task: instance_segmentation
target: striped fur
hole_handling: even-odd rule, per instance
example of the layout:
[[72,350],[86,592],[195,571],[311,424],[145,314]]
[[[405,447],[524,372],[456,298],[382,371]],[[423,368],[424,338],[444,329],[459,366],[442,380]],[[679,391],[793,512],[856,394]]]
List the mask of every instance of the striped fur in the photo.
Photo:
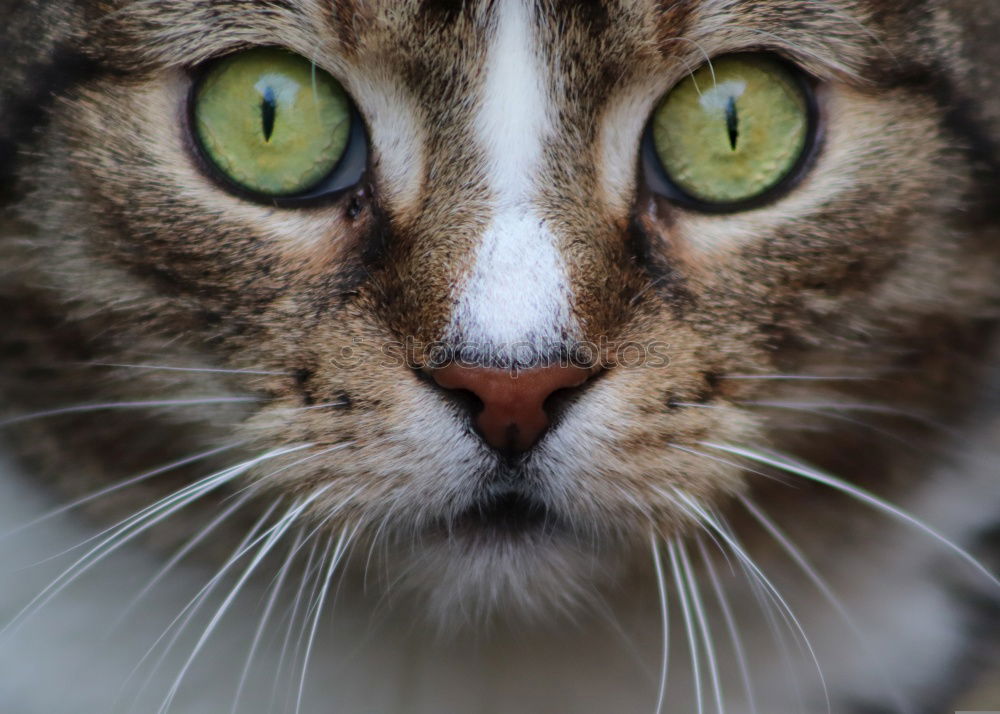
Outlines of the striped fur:
[[[623,619],[647,665],[657,658],[656,574],[649,566],[649,535],[680,540],[697,562],[697,530],[673,494],[676,488],[729,520],[749,552],[766,564],[816,633],[837,713],[855,706],[930,713],[968,672],[957,607],[935,550],[911,532],[905,538],[862,505],[813,484],[770,479],[732,453],[705,457],[706,442],[785,453],[912,510],[966,546],[1000,514],[1000,498],[984,464],[996,458],[995,408],[989,400],[1000,294],[1000,81],[995,41],[1000,10],[971,0],[468,0],[34,0],[0,8],[0,45],[11,48],[0,81],[0,250],[0,392],[12,416],[73,405],[212,397],[246,399],[187,409],[124,410],[13,422],[4,429],[24,470],[66,500],[191,453],[238,440],[247,454],[294,444],[315,445],[267,478],[265,496],[247,508],[251,522],[272,500],[314,497],[307,515],[325,534],[359,526],[345,586],[359,622],[383,603],[362,586],[369,573],[390,600],[391,619],[413,612],[459,631],[452,650],[428,646],[423,711],[551,711],[562,690],[581,687],[568,711],[651,711],[656,687],[600,656],[611,637],[592,620],[604,602]],[[340,80],[356,102],[371,141],[365,180],[336,200],[296,210],[247,202],[206,177],[192,151],[184,116],[194,70],[212,58],[246,47],[277,45],[299,53]],[[751,211],[719,215],[688,210],[650,191],[638,155],[650,112],[665,92],[710,57],[744,50],[778,53],[813,77],[822,121],[822,144],[802,181],[783,197]],[[411,367],[431,361],[431,345],[492,365],[539,366],[592,342],[611,367],[565,404],[544,440],[517,465],[490,450],[477,435],[465,410]],[[891,697],[799,573],[739,503],[758,502],[813,562],[827,571],[861,620],[875,621],[873,650],[902,693]],[[725,582],[760,661],[753,666],[762,712],[824,712],[818,683],[796,665],[801,692],[788,687],[780,653],[743,583]],[[545,503],[558,526],[501,540],[447,527],[497,494],[513,490]],[[194,465],[92,507],[97,523],[124,516],[204,474]],[[222,500],[155,529],[160,545],[181,542],[210,519]],[[368,676],[382,666],[406,680],[395,633],[383,631]],[[669,712],[695,711],[689,675],[675,656]],[[522,619],[547,622],[533,656],[516,644]],[[471,657],[474,626],[486,621],[495,628],[484,658]],[[734,660],[728,662],[729,712],[744,706]],[[622,346],[637,346],[666,359],[628,367]],[[136,364],[201,368],[199,372],[102,366]],[[587,624],[584,637],[570,630],[567,611]],[[234,492],[268,472],[257,470],[227,488]],[[954,466],[962,450],[980,455]],[[239,541],[237,526],[217,538]]]

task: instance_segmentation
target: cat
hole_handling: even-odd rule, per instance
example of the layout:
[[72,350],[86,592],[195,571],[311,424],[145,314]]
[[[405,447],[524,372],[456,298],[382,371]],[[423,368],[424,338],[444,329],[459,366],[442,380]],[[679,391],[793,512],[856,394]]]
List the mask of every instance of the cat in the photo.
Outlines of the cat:
[[0,7],[0,181],[2,473],[0,480],[0,711],[21,714],[136,712],[366,712],[942,713],[998,657],[988,630],[998,622],[995,529],[1000,520],[997,328],[1000,298],[1000,4],[970,0],[101,0],[21,0]]

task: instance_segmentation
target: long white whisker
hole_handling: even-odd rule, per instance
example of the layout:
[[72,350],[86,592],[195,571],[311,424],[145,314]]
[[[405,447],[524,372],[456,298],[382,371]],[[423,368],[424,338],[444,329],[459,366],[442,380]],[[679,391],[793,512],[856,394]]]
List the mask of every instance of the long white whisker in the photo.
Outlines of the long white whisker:
[[223,565],[198,591],[167,625],[136,663],[122,684],[122,690],[152,655],[163,640],[170,637],[156,662],[133,699],[138,700],[151,682],[155,673],[162,665],[192,620],[230,569],[262,539],[258,535],[279,505],[277,501],[268,507],[252,526]]
[[[765,408],[773,408],[815,415],[823,418],[848,424],[859,427],[893,440],[911,448],[915,446],[911,440],[905,438],[894,432],[858,418],[850,416],[846,413],[835,411],[802,407],[765,405]],[[753,403],[743,402],[752,406]]]
[[699,537],[697,541],[702,561],[708,574],[718,603],[722,612],[724,620],[736,658],[751,714],[757,714],[756,704],[749,667],[738,626],[722,585],[703,540]]
[[262,483],[275,476],[299,465],[310,462],[327,454],[347,448],[356,444],[355,440],[340,443],[296,460],[277,469],[257,479],[252,483],[246,486],[237,493],[258,488]]
[[[805,574],[842,619],[869,654],[874,653],[870,641],[855,621],[831,587],[785,533],[775,524],[773,520],[748,498],[741,496],[740,501],[751,514],[781,547]],[[910,711],[910,706],[903,696],[897,683],[890,678],[879,656],[873,655],[869,660],[881,670],[887,686],[901,711]]]
[[[799,710],[805,710],[806,706],[800,678],[794,670],[793,663],[785,638],[785,634],[779,626],[777,613],[793,636],[797,634],[787,615],[783,612],[776,598],[772,595],[763,581],[747,564],[743,559],[737,556],[737,561],[755,599],[767,623],[782,661],[788,674],[788,679],[797,696],[800,705]],[[721,516],[715,513],[715,522],[718,527],[724,528],[732,541],[738,543],[738,539]],[[714,543],[724,557],[729,561],[728,546],[721,544],[718,539],[713,538]],[[706,533],[711,533],[707,526],[703,525]]]
[[271,702],[268,711],[273,710],[277,699],[279,685],[297,616],[313,571],[313,564],[316,559],[318,545],[317,541],[313,536],[309,536],[302,544],[311,543],[311,544],[291,608],[281,650],[275,670],[275,675],[272,690]]
[[43,607],[79,577],[135,537],[211,491],[232,480],[264,461],[305,448],[310,445],[301,445],[297,447],[288,447],[277,449],[205,478],[148,507],[135,516],[125,520],[114,532],[76,561],[40,592],[6,625],[0,631],[0,636],[24,620],[30,613]]
[[290,663],[288,677],[288,685],[284,710],[290,711],[297,693],[297,687],[299,676],[296,672],[297,665],[304,660],[304,653],[305,643],[315,606],[319,599],[320,591],[323,585],[323,576],[329,557],[335,546],[335,537],[331,535],[313,567],[313,573],[309,575],[312,583],[308,596],[303,603],[302,615],[293,649],[294,657]]
[[171,471],[231,450],[247,443],[246,441],[240,441],[216,448],[167,464],[99,490],[52,510],[1,535],[0,540],[3,540],[27,529],[106,496],[155,477]]
[[769,38],[788,49],[793,50],[800,54],[828,67],[833,67],[843,73],[853,77],[857,75],[848,66],[838,63],[832,63],[829,57],[825,58],[802,45],[793,42],[777,34],[756,28],[734,24],[729,26],[733,29],[740,29]]
[[[684,37],[673,37],[666,40],[668,42],[687,42],[693,44],[697,49],[699,53],[703,56],[705,63],[709,68],[713,83],[713,87],[717,85],[717,79],[712,61],[711,55],[705,50],[701,44],[692,38]],[[703,95],[700,88],[694,77],[694,72],[688,70],[691,77],[698,96]]]
[[112,627],[117,627],[129,616],[134,609],[156,586],[168,573],[213,532],[247,503],[252,497],[248,496],[238,500],[229,506],[183,544],[153,576],[145,586],[135,595],[116,620]]
[[831,706],[827,684],[818,658],[805,630],[792,609],[776,587],[757,565],[735,538],[710,514],[689,496],[678,489],[673,489],[676,494],[698,518],[710,526],[727,544],[732,551],[752,572],[754,576],[764,587],[764,591],[773,597],[787,623],[797,631],[814,664],[821,682],[829,714]]
[[768,400],[745,400],[738,403],[745,405],[789,410],[808,411],[820,414],[827,412],[859,412],[907,419],[946,433],[957,433],[924,414],[884,405],[861,403],[835,402],[807,402]]
[[[765,619],[777,649],[779,657],[784,666],[787,679],[795,693],[799,705],[798,710],[806,711],[805,695],[800,675],[797,671],[787,641],[787,633],[791,633],[791,637],[795,639],[797,634],[789,624],[787,616],[782,612],[771,594],[746,564],[740,561],[741,568],[749,586],[752,594]],[[785,624],[786,630],[780,628],[780,621]]]
[[110,537],[102,542],[107,543],[130,528],[157,514],[161,514],[169,507],[181,502],[186,505],[210,491],[235,478],[250,468],[251,462],[257,462],[253,459],[212,474],[174,492],[118,522],[104,529],[73,546],[40,561],[35,565],[40,565],[79,549],[95,541],[99,541],[110,533]]
[[342,407],[346,405],[346,401],[338,401],[336,402],[330,402],[300,407],[279,408],[274,411],[293,413],[326,409],[338,407]]
[[212,397],[210,398],[158,400],[85,404],[40,411],[21,415],[0,421],[1,428],[37,419],[65,415],[93,412],[97,411],[176,407],[259,402],[264,401],[257,397]]
[[329,489],[329,485],[316,491],[300,503],[295,505],[274,525],[264,533],[266,539],[260,547],[205,628],[175,680],[168,694],[157,714],[166,714],[187,672],[222,618],[263,559],[270,553],[274,546],[295,523],[308,506]]
[[[779,478],[773,475],[760,470],[755,470],[745,465],[732,460],[706,453],[676,444],[670,443],[670,447],[681,451],[742,470],[782,484],[787,484],[789,480]],[[706,531],[708,534],[712,531]]]
[[303,539],[304,531],[300,529],[288,552],[284,562],[279,571],[275,581],[271,586],[267,601],[259,623],[256,629],[236,690],[230,714],[237,714],[242,694],[250,673],[254,658],[276,603]]
[[[379,525],[375,528],[370,540],[370,544],[364,567],[363,587],[367,588],[369,570],[375,550],[380,538],[385,532],[389,522],[394,514],[393,508],[391,506],[380,520]],[[385,541],[386,548],[383,549],[383,553],[387,553],[387,545],[388,537]],[[451,527],[449,522],[448,529]]]
[[681,563],[675,541],[669,541],[667,545],[675,583],[685,625],[688,641],[696,701],[697,714],[704,714],[702,690],[702,680],[700,666],[700,656],[691,609],[681,567]]
[[[781,601],[772,594],[768,583],[748,566],[746,562],[737,557],[741,569],[750,587],[752,593],[766,620],[793,690],[795,691],[800,710],[806,710],[805,696],[799,674],[795,670],[795,665],[786,640],[786,631],[779,626],[779,619],[798,647],[802,649],[801,639],[806,639],[801,629],[783,609]],[[724,528],[732,541],[738,544],[738,539],[731,528],[719,514],[712,513],[716,524]],[[814,658],[812,658],[822,681],[823,674]],[[728,556],[727,549],[719,545],[721,554]]]
[[670,639],[669,618],[668,596],[661,554],[657,535],[654,532],[651,536],[651,544],[660,605],[660,612],[662,632],[661,659],[661,664],[659,676],[659,684],[655,714],[661,714],[665,701],[669,669],[669,643]]
[[347,547],[348,543],[357,531],[357,525],[352,533],[348,534],[347,526],[345,526],[341,533],[325,573],[308,638],[304,655],[295,708],[296,714],[300,714],[305,688],[305,683],[312,652],[324,603],[328,594],[333,575]]
[[289,372],[249,369],[233,369],[198,367],[189,367],[166,365],[117,363],[96,362],[84,363],[85,366],[156,371],[199,373],[211,373],[268,376],[293,376]]
[[746,458],[791,473],[832,488],[852,497],[930,536],[948,548],[1000,589],[1000,580],[967,551],[915,517],[873,494],[863,489],[824,472],[788,461],[774,458],[744,448],[722,445],[709,442],[698,442],[704,446]]
[[705,612],[701,595],[689,557],[686,547],[682,544],[678,544],[677,548],[681,559],[680,565],[686,579],[695,616],[700,630],[709,668],[709,672],[717,707],[718,714],[724,714],[724,704],[718,666],[713,639],[708,620]]
[[746,374],[735,374],[733,375],[720,375],[717,379],[728,380],[792,381],[805,381],[828,382],[833,381],[837,382],[844,381],[848,382],[855,381],[875,381],[881,377],[854,375],[841,375],[835,376],[813,375],[795,374],[791,375],[783,374],[762,374],[758,375]]

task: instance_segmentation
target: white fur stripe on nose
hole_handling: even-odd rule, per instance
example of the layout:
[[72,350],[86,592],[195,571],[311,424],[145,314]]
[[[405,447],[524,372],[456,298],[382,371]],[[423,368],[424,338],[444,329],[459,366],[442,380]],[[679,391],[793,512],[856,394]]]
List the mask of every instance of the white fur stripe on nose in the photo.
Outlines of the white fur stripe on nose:
[[486,176],[495,202],[493,213],[476,252],[474,266],[466,283],[462,286],[449,330],[451,337],[489,345],[509,345],[523,340],[554,341],[571,329],[571,292],[565,264],[558,250],[556,237],[546,226],[533,202],[542,161],[544,143],[552,128],[549,82],[535,39],[535,22],[525,0],[507,0],[497,5],[499,14],[487,60],[487,74],[476,122],[477,140],[487,159]]

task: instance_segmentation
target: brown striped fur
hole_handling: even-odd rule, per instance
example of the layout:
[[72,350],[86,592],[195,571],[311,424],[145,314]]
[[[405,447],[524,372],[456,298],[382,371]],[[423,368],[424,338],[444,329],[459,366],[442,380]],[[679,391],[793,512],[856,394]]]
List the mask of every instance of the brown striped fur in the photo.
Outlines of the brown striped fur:
[[[650,521],[665,535],[692,527],[658,489],[679,485],[725,512],[740,492],[780,506],[784,526],[808,542],[816,529],[866,521],[851,505],[759,479],[732,462],[708,461],[672,447],[707,441],[783,448],[892,499],[927,478],[929,462],[895,439],[878,440],[854,425],[806,414],[747,407],[746,402],[793,400],[883,404],[957,427],[982,388],[1000,305],[1000,86],[996,40],[1000,5],[972,0],[632,0],[535,3],[544,64],[559,78],[555,137],[544,149],[540,206],[556,235],[573,290],[577,340],[668,345],[669,367],[611,368],[590,384],[547,439],[513,472],[478,440],[463,412],[411,369],[384,357],[387,343],[441,340],[492,208],[483,152],[470,138],[499,0],[476,2],[360,0],[37,0],[0,9],[0,44],[13,48],[0,75],[0,178],[8,208],[0,242],[0,389],[11,414],[85,403],[208,395],[250,395],[262,401],[251,405],[48,419],[11,427],[9,439],[38,475],[72,495],[234,437],[250,439],[249,450],[309,441],[321,448],[352,444],[279,474],[272,492],[286,495],[329,483],[316,514],[355,493],[331,527],[359,520],[369,538],[385,520],[398,548],[387,558],[449,572],[477,552],[436,537],[435,525],[469,507],[499,479],[523,478],[568,522],[568,533],[538,547],[521,543],[524,577],[493,573],[510,601],[542,605],[625,582],[645,568]],[[345,84],[370,129],[371,163],[363,184],[333,203],[284,210],[243,201],[207,179],[192,156],[184,109],[192,71],[209,58],[256,45],[281,45],[310,58]],[[640,135],[656,99],[708,57],[736,51],[777,52],[813,75],[823,122],[822,144],[802,183],[767,207],[731,215],[698,215],[648,191],[638,166]],[[280,373],[273,375],[186,374],[85,367],[84,363],[193,365]],[[941,434],[911,420],[872,416],[881,426],[934,449]],[[877,377],[861,381],[791,382],[731,378],[775,374]],[[431,577],[416,577],[413,588],[434,598],[476,598],[472,590],[449,593]],[[814,498],[840,510],[796,523],[796,511]],[[114,514],[144,501],[145,494],[107,507]]]

